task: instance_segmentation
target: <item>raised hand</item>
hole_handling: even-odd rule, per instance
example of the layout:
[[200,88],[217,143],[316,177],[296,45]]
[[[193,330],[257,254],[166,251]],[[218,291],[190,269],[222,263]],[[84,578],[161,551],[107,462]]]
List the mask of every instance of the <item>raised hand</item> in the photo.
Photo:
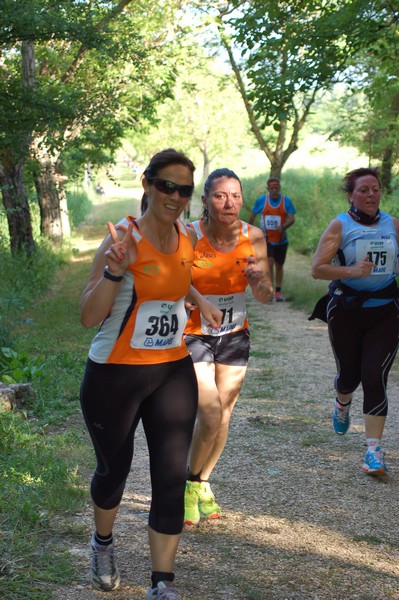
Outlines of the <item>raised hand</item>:
[[131,251],[134,247],[134,243],[132,239],[132,233],[133,225],[130,223],[122,239],[119,239],[118,233],[113,224],[110,220],[107,224],[108,230],[113,243],[111,245],[105,253],[105,255],[109,272],[115,275],[123,275],[131,261]]
[[262,280],[264,276],[264,272],[259,266],[257,258],[254,256],[250,256],[246,258],[247,266],[242,270],[248,282],[251,286],[254,285]]

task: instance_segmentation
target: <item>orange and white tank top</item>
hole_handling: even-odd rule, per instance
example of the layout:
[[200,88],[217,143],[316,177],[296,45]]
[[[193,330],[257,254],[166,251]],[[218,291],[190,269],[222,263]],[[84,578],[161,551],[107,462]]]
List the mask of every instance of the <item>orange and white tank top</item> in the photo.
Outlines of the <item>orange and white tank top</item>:
[[261,229],[266,234],[268,243],[279,243],[281,240],[281,232],[277,231],[277,228],[285,224],[287,216],[287,211],[285,207],[285,197],[281,194],[280,200],[277,206],[271,206],[269,194],[266,194],[265,205],[261,217]]
[[246,258],[256,255],[250,241],[249,233],[251,226],[247,223],[240,220],[240,234],[236,247],[229,254],[219,252],[212,246],[205,233],[202,221],[196,221],[191,224],[197,235],[198,240],[194,252],[194,262],[192,270],[192,283],[196,289],[223,312],[223,321],[220,330],[215,330],[202,317],[198,308],[192,311],[185,330],[186,334],[219,336],[241,330],[248,327],[245,299],[245,289],[249,285],[242,271],[247,265]]
[[175,223],[179,236],[178,249],[174,254],[164,254],[154,247],[135,225],[133,217],[126,217],[116,227],[126,230],[130,222],[134,222],[132,234],[137,250],[137,260],[129,266],[125,273],[110,313],[103,322],[92,342],[89,352],[90,359],[97,363],[122,364],[155,364],[178,360],[188,355],[188,351],[182,337],[187,320],[184,300],[189,290],[191,282],[191,270],[193,263],[193,248],[185,226],[180,220]]

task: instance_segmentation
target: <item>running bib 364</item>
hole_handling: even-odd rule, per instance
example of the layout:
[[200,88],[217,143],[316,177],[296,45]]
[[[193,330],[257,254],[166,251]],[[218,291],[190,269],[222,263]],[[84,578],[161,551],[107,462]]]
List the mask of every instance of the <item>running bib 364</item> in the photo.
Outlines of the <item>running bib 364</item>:
[[184,304],[184,299],[180,299],[177,303],[166,300],[161,300],[144,302],[139,308],[137,314],[134,332],[130,344],[131,348],[163,349],[166,347],[176,347],[180,345],[183,333],[187,320],[187,316]]

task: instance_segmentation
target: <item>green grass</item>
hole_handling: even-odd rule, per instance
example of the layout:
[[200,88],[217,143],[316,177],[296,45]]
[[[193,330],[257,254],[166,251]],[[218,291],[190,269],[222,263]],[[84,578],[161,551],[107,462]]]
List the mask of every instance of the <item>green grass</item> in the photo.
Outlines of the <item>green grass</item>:
[[4,254],[3,265],[6,279],[2,279],[1,299],[2,305],[14,308],[2,314],[2,339],[18,353],[32,357],[43,356],[45,379],[34,382],[34,394],[27,402],[22,411],[0,411],[0,476],[2,483],[0,490],[0,597],[11,600],[51,598],[51,590],[55,582],[64,583],[73,582],[76,577],[70,556],[63,551],[62,538],[76,540],[80,545],[86,542],[87,532],[80,531],[71,525],[70,515],[81,509],[83,504],[88,501],[88,466],[94,462],[81,423],[79,400],[79,387],[82,377],[88,348],[93,332],[85,330],[79,322],[79,298],[88,275],[89,261],[74,262],[64,254],[56,254],[48,249],[40,249],[36,262],[21,257],[20,262]]
[[12,331],[16,325],[26,323],[29,319],[25,312],[34,302],[36,298],[40,297],[48,288],[60,266],[66,262],[66,255],[62,252],[55,253],[50,250],[47,244],[41,243],[38,248],[34,258],[22,254],[15,257],[10,256],[9,252],[0,247],[0,259],[2,267],[2,276],[0,280],[0,346],[9,346]]
[[[288,235],[292,248],[300,254],[313,255],[321,234],[329,223],[338,213],[347,211],[348,205],[347,198],[341,190],[342,182],[342,176],[329,169],[311,170],[301,169],[289,169],[284,172],[281,180],[282,186],[282,192],[289,196],[293,202],[297,211],[294,224],[289,230]],[[257,197],[266,193],[266,176],[260,175],[243,180],[244,204],[241,215],[244,220],[248,217],[250,211]],[[388,212],[395,217],[399,217],[399,190],[395,189],[394,193],[390,196],[383,197],[381,203],[381,210]],[[255,223],[259,222],[259,216]]]
[[291,303],[293,307],[303,310],[310,315],[317,300],[327,292],[329,281],[315,280],[311,277],[311,257],[302,255],[296,252],[290,247],[288,251],[286,263],[284,269],[284,278],[283,282],[284,294]]
[[353,540],[357,542],[364,542],[368,544],[375,545],[380,545],[384,543],[384,540],[381,539],[374,536],[368,535],[364,535],[362,536],[355,536],[354,535]]
[[108,198],[96,204],[95,212],[88,216],[84,225],[86,226],[102,228],[104,237],[107,233],[106,225],[107,221],[117,222],[126,215],[139,216],[138,209],[139,211],[139,204],[138,200],[133,198],[119,199]]
[[23,412],[0,412],[0,475],[2,483],[0,495],[1,502],[0,519],[2,534],[0,541],[0,597],[10,600],[28,598],[51,598],[50,589],[54,582],[73,581],[75,576],[70,559],[62,549],[60,538],[71,537],[76,540],[77,534],[69,525],[68,515],[80,509],[88,493],[82,485],[79,467],[82,455],[82,439],[76,430],[50,431],[39,418],[26,419]]

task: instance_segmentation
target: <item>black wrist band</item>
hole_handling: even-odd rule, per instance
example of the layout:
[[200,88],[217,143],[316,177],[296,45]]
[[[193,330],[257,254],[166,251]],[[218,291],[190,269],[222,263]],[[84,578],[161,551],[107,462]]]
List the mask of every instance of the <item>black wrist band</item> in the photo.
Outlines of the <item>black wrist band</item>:
[[110,273],[107,266],[104,269],[103,273],[103,277],[110,280],[110,281],[117,282],[121,282],[123,279],[123,275],[119,276],[114,275]]

